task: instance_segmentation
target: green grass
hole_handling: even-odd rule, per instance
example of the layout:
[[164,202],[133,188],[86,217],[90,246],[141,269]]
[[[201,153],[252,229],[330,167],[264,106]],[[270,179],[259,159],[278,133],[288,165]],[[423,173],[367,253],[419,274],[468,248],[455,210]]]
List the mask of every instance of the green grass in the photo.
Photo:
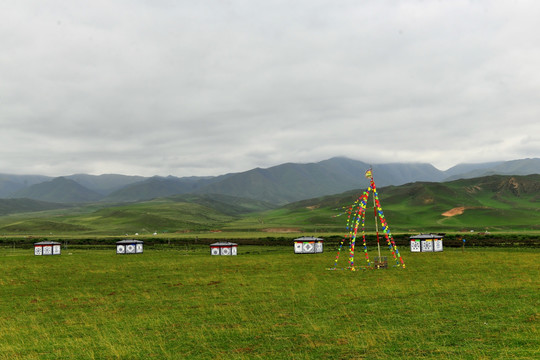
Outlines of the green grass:
[[183,249],[169,250],[164,248],[146,249],[143,255],[116,255],[113,250],[63,250],[62,256],[34,257],[31,250],[0,249],[0,359],[180,359],[419,359],[533,359],[539,357],[539,253],[537,249],[465,249],[446,249],[441,253],[412,254],[401,248],[407,267],[353,272],[325,270],[332,266],[336,252],[328,247],[322,255],[294,255],[291,247],[240,247],[237,257],[211,257],[207,247],[187,247]]

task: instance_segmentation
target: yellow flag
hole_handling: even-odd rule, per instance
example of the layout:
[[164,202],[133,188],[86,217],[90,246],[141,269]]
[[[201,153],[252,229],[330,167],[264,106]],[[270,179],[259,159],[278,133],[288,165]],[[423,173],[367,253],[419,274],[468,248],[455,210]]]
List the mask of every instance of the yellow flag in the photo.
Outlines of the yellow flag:
[[372,177],[372,173],[371,169],[369,170],[367,170],[365,174],[366,178],[370,178]]

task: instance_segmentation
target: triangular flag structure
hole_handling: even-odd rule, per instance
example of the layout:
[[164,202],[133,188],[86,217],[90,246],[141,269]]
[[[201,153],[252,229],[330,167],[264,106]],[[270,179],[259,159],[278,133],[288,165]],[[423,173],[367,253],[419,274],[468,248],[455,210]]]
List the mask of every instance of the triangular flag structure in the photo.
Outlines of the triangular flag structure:
[[392,254],[397,267],[406,267],[391,234],[382,209],[371,169],[364,174],[370,180],[370,184],[367,189],[351,206],[347,207],[347,223],[346,228],[348,232],[346,236],[341,240],[335,260],[334,267],[328,270],[337,270],[339,257],[344,243],[348,238],[349,242],[349,266],[347,269],[354,271],[356,270],[354,259],[355,255],[355,246],[358,233],[358,229],[361,223],[363,247],[368,269],[379,268],[379,266],[370,260],[367,247],[365,232],[365,218],[368,198],[371,191],[373,192],[374,212],[377,231],[377,241],[379,244],[378,221],[380,221],[385,238],[390,251]]

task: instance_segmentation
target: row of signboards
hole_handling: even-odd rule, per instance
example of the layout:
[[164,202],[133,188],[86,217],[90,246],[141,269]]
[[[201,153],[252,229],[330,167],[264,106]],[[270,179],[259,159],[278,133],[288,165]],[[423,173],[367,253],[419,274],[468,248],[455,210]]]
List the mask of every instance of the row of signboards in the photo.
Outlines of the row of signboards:
[[[323,239],[318,238],[314,237],[302,237],[294,240],[294,252],[297,254],[302,254],[323,253]],[[220,255],[227,256],[233,256],[237,255],[237,244],[229,242],[218,242],[210,245],[211,254],[216,256]]]
[[116,243],[116,253],[119,254],[134,254],[143,253],[143,241],[137,240],[123,240]]
[[[116,254],[136,254],[143,253],[143,241],[137,240],[124,240],[116,242]],[[34,255],[38,256],[45,255],[61,255],[61,243],[58,242],[46,241],[34,243]]]
[[[440,234],[422,234],[410,237],[410,248],[411,252],[438,252],[443,251],[443,236]],[[314,237],[302,237],[294,240],[294,254],[310,254],[323,252],[323,239]],[[137,240],[124,240],[116,242],[116,254],[138,254],[143,253],[143,241]],[[36,256],[45,255],[61,255],[61,243],[49,241],[34,243],[34,253]],[[238,247],[237,243],[227,242],[218,242],[210,245],[211,255],[236,256]]]
[[[294,252],[298,254],[323,253],[323,240],[319,238],[309,237],[303,237],[295,240],[294,247]],[[138,254],[143,253],[143,241],[137,240],[124,240],[116,242],[116,254]],[[236,243],[228,242],[218,242],[210,245],[211,255],[236,256],[238,252],[238,246]],[[34,249],[35,255],[59,255],[61,252],[61,243],[45,241],[47,242],[34,243]]]
[[301,237],[294,240],[294,254],[300,254],[323,253],[323,239],[314,237]]
[[60,255],[61,253],[61,243],[57,242],[47,241],[42,241],[44,242],[39,242],[34,244],[34,253],[36,256],[47,255]]
[[438,252],[443,251],[443,235],[427,234],[419,234],[421,235],[411,236],[410,239],[410,248],[411,252]]
[[211,255],[235,256],[237,255],[237,245],[236,243],[228,242],[218,242],[210,245]]

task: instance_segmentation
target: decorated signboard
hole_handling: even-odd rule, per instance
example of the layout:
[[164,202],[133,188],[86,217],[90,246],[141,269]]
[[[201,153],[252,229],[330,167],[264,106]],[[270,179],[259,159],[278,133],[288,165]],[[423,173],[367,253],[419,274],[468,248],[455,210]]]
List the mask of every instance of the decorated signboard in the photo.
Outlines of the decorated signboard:
[[301,237],[294,240],[294,252],[297,254],[302,254],[323,253],[323,239],[315,237]]
[[443,238],[444,234],[420,234],[418,235],[410,236],[411,252],[438,252],[443,251]]
[[127,239],[129,240],[123,240],[116,242],[116,253],[119,254],[138,254],[143,253],[143,241],[131,239]]
[[61,243],[57,242],[49,241],[43,241],[34,244],[34,255],[38,256],[45,255],[60,255],[61,253]]
[[433,252],[433,240],[431,239],[422,239],[421,242],[421,251],[424,252]]
[[211,255],[235,256],[237,255],[237,249],[238,245],[236,243],[228,242],[218,242],[210,245],[211,253]]
[[419,239],[411,239],[410,244],[410,248],[411,252],[421,252],[421,240]]
[[438,239],[439,238],[435,238],[434,241],[434,247],[433,251],[437,252],[442,251],[443,251],[443,242],[442,238]]

